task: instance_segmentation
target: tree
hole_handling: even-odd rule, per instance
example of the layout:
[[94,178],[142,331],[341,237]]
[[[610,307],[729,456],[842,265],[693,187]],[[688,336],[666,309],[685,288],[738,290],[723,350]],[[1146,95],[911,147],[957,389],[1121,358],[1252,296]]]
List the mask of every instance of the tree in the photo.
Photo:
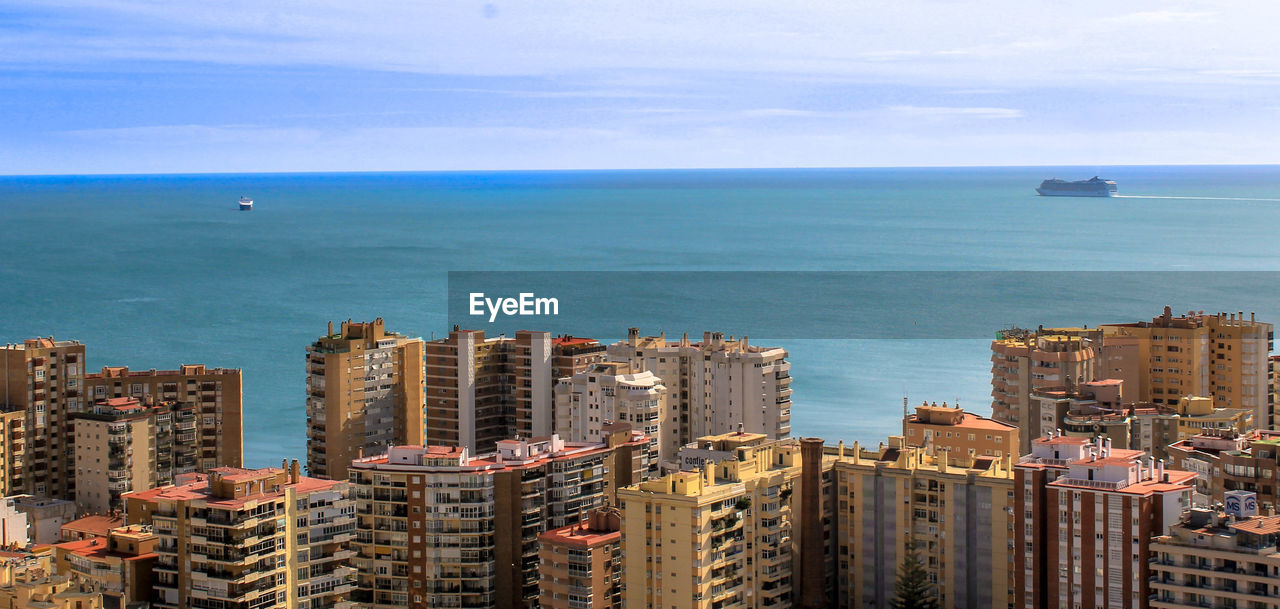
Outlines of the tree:
[[907,554],[899,568],[899,573],[895,585],[895,596],[890,603],[891,609],[940,609],[933,585],[929,581],[928,574],[913,548]]

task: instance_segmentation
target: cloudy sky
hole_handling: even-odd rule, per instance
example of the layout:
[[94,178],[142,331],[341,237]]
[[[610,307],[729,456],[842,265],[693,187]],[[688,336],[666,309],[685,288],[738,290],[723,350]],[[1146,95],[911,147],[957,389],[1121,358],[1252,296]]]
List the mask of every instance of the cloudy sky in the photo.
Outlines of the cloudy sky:
[[946,1],[942,0],[748,1],[373,1],[0,1],[0,173],[519,169],[701,167],[1226,163],[1280,163],[1280,6],[1267,2]]

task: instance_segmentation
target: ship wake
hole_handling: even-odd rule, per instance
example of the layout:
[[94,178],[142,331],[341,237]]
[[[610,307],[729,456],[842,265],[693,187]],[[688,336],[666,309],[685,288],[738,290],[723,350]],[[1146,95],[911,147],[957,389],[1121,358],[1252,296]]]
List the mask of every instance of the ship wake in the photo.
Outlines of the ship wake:
[[1258,198],[1236,197],[1216,197],[1194,196],[1176,196],[1154,195],[1111,195],[1112,198],[1158,199],[1198,200],[1233,201],[1259,201],[1280,202],[1280,198]]

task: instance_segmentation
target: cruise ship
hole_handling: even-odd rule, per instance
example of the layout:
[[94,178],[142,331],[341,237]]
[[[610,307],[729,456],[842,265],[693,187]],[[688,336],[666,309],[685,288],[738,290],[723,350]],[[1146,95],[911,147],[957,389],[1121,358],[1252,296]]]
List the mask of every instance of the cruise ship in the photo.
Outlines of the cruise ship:
[[1044,180],[1036,190],[1039,195],[1046,196],[1101,197],[1108,197],[1117,191],[1116,181],[1110,180],[1105,180],[1096,176],[1088,180],[1068,181],[1055,178]]
[[253,210],[253,200],[243,195],[239,200],[239,209],[243,211]]

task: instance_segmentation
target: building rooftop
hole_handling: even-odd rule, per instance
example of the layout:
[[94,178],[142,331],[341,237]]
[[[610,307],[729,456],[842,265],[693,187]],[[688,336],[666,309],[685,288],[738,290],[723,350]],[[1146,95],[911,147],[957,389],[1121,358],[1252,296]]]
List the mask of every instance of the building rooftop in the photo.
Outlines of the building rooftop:
[[109,514],[107,515],[90,515],[63,524],[61,529],[64,533],[71,532],[106,538],[111,530],[125,525],[125,518],[119,514]]

